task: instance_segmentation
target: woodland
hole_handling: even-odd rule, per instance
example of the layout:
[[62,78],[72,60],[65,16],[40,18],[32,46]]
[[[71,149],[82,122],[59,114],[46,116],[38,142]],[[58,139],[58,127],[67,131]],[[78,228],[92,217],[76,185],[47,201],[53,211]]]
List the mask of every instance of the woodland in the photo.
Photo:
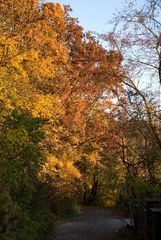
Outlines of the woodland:
[[161,0],[145,0],[142,6],[136,6],[134,1],[130,2],[121,11],[116,13],[112,21],[113,31],[106,34],[86,33],[80,25],[78,19],[72,18],[70,6],[62,6],[55,2],[46,2],[41,4],[36,0],[0,0],[0,240],[41,240],[49,239],[54,230],[55,224],[58,218],[68,216],[78,212],[81,204],[91,204],[103,206],[114,206],[123,198],[144,200],[148,197],[161,198],[161,119],[160,103],[161,65]]

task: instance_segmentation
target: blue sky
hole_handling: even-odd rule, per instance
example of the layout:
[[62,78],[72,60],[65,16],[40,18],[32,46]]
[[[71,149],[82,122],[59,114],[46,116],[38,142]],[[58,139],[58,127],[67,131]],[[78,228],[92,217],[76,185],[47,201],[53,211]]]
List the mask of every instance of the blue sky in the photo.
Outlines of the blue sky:
[[62,4],[65,4],[70,5],[73,10],[73,14],[71,14],[75,17],[78,17],[80,24],[85,30],[96,31],[100,33],[109,31],[109,27],[107,23],[113,16],[113,13],[116,12],[116,9],[120,9],[122,5],[122,0],[72,0],[54,0],[54,2],[58,2]]

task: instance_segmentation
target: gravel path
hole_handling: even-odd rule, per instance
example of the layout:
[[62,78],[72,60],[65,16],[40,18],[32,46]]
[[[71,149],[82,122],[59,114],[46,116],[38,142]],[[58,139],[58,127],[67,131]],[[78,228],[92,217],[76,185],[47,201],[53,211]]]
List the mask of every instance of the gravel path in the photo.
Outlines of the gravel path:
[[118,229],[122,227],[126,224],[126,220],[123,219],[119,216],[112,210],[101,208],[91,207],[87,207],[83,209],[82,214],[70,222],[60,224],[56,229],[54,240],[112,240],[113,238],[114,233],[118,231]]

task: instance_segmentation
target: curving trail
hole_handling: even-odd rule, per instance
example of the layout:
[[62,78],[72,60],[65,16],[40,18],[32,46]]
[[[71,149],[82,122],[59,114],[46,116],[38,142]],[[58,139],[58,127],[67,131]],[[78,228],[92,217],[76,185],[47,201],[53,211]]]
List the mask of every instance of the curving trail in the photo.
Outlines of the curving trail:
[[70,222],[60,224],[56,229],[54,240],[112,240],[114,239],[114,235],[119,229],[120,228],[126,225],[126,221],[127,220],[123,219],[112,210],[103,208],[89,207],[87,207],[83,209],[82,214]]

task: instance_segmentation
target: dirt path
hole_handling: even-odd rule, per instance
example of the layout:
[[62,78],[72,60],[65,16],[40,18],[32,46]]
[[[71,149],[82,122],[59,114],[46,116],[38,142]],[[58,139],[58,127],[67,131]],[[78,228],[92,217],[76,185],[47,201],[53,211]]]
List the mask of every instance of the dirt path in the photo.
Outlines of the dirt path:
[[54,240],[111,240],[114,233],[118,231],[118,229],[122,227],[126,224],[124,219],[123,219],[111,210],[107,209],[91,207],[86,207],[83,211],[81,215],[74,219],[73,221],[61,224],[57,227]]

